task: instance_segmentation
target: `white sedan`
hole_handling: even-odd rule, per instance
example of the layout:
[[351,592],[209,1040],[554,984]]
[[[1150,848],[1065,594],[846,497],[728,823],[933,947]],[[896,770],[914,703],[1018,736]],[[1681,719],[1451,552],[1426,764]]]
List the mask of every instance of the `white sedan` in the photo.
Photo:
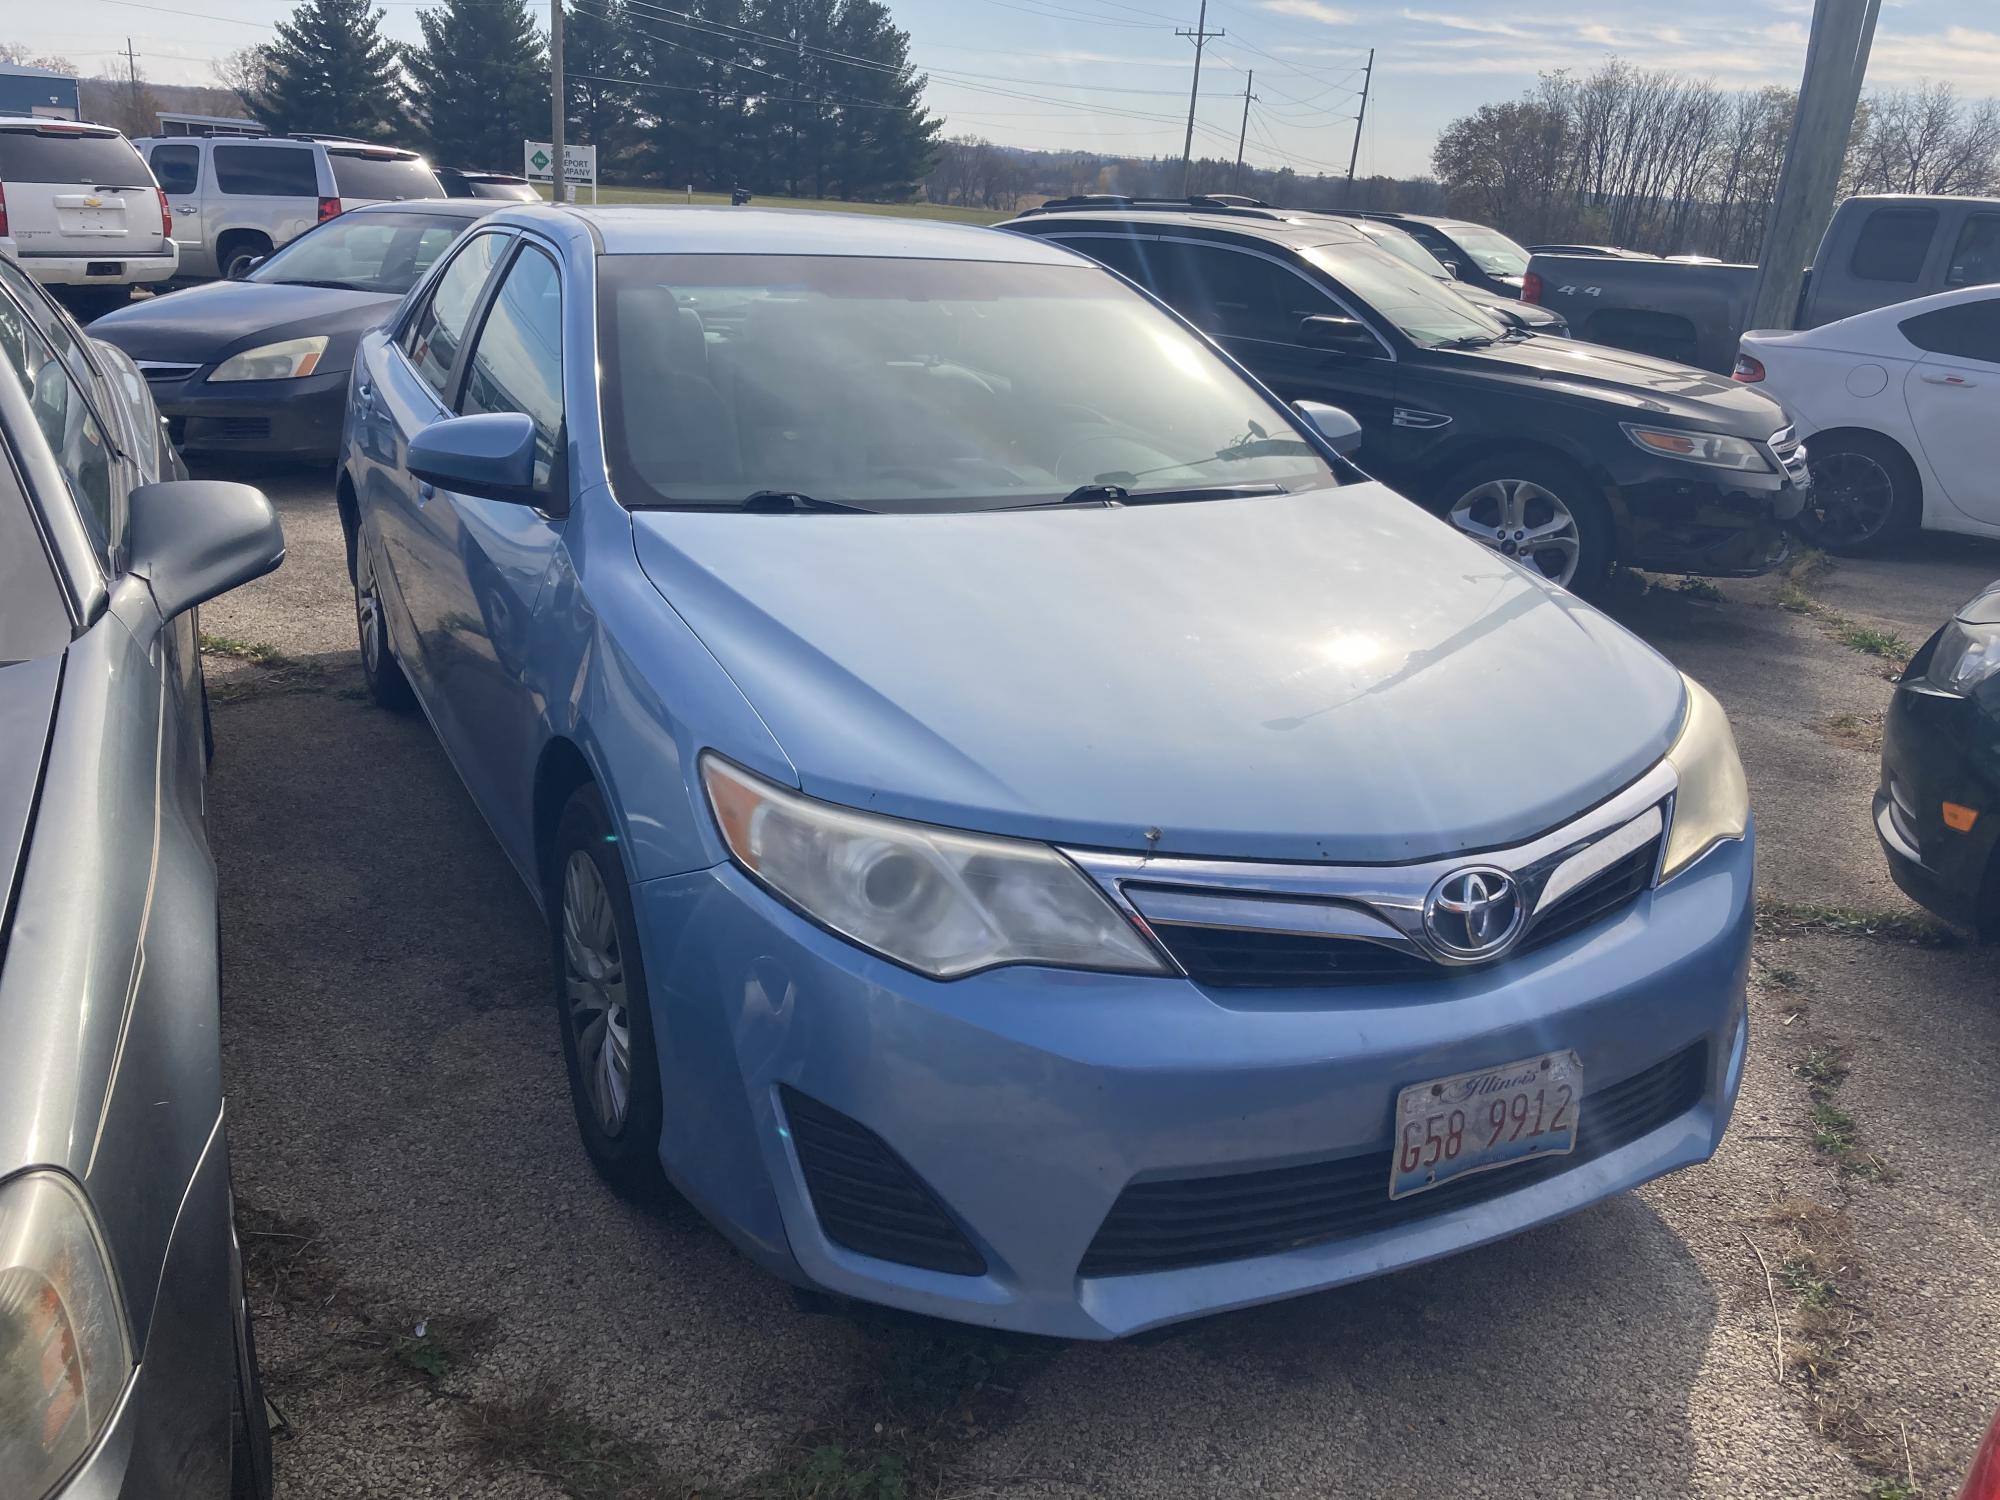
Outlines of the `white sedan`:
[[1807,331],[1752,331],[1741,336],[1735,378],[1762,386],[1791,415],[1808,448],[1815,489],[1797,523],[1809,539],[1835,552],[1862,552],[1919,527],[2000,538],[2000,287],[1988,285],[1955,290],[1873,310]]

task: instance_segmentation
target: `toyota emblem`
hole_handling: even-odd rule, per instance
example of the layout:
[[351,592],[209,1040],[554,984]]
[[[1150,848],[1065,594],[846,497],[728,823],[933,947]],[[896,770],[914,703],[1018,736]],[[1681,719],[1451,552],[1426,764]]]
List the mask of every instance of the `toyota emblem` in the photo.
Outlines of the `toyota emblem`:
[[1441,878],[1429,893],[1424,910],[1425,927],[1433,943],[1448,956],[1464,960],[1490,959],[1499,955],[1517,936],[1526,915],[1520,889],[1510,874],[1492,866],[1474,866],[1455,870]]

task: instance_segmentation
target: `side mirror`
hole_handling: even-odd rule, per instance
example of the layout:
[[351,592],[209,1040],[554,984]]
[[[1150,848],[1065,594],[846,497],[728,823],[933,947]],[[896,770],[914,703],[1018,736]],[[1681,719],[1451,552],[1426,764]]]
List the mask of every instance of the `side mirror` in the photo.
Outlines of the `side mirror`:
[[1454,259],[1443,259],[1442,263],[1450,274],[1455,278],[1460,276],[1461,267],[1459,262]]
[[1328,315],[1316,315],[1305,318],[1299,326],[1297,341],[1303,347],[1341,353],[1374,357],[1381,353],[1381,345],[1371,331],[1359,321],[1349,317]]
[[246,279],[250,273],[263,264],[270,257],[266,256],[255,256],[232,266],[229,270],[228,278],[237,280]]
[[147,581],[161,616],[167,619],[277,568],[285,557],[285,544],[279,520],[261,490],[233,482],[184,480],[153,483],[136,488],[130,494],[129,569]]
[[533,421],[522,413],[489,413],[445,419],[429,425],[409,441],[406,466],[415,478],[440,488],[479,498],[529,505],[542,504],[545,498],[534,485],[536,434]]
[[1324,403],[1300,400],[1292,403],[1293,410],[1310,425],[1342,457],[1351,457],[1361,446],[1363,431],[1358,421],[1343,408]]

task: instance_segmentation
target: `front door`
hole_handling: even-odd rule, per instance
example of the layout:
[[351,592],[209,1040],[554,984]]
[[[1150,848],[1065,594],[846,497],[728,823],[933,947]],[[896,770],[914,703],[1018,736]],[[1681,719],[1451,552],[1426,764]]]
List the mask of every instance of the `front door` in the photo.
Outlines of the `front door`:
[[1989,525],[2000,526],[2000,427],[1990,415],[2000,408],[2000,289],[1992,295],[1947,306],[1902,321],[1901,332],[1924,353],[1905,375],[1905,399],[1924,454],[1948,501],[1966,516]]
[[193,142],[155,144],[148,159],[152,172],[168,201],[171,233],[179,252],[181,271],[185,274],[205,274],[210,268],[207,261],[201,205],[201,148]]

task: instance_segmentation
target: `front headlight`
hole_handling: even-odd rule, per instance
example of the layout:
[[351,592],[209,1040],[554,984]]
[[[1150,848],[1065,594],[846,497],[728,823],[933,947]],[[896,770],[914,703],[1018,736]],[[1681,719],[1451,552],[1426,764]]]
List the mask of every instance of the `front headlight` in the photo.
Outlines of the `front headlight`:
[[1749,806],[1747,784],[1727,717],[1718,701],[1696,681],[1683,675],[1688,695],[1688,711],[1680,733],[1666,757],[1679,777],[1661,878],[1663,882],[1685,868],[1720,841],[1743,838],[1748,828]]
[[1924,677],[1932,684],[1945,691],[1961,695],[1969,694],[1982,683],[2000,673],[2000,626],[1971,625],[1962,620],[1955,619],[1946,625],[1940,634]]
[[1673,429],[1658,429],[1631,423],[1621,423],[1622,430],[1635,445],[1651,453],[1738,471],[1771,472],[1771,465],[1758,445],[1748,440],[1721,434]]
[[0,1494],[33,1500],[48,1494],[91,1445],[118,1402],[132,1368],[122,1306],[82,1193],[67,1179],[51,1172],[30,1172],[0,1185]]
[[1152,974],[1166,972],[1159,958],[1097,887],[1060,854],[1046,845],[945,829],[842,808],[778,787],[709,754],[701,762],[704,785],[726,844],[737,862],[758,882],[820,924],[879,955],[936,978],[949,979],[1001,964],[1030,963]]
[[225,360],[207,380],[211,383],[246,381],[280,380],[305,377],[314,374],[330,342],[326,336],[309,336],[260,346],[234,355]]

